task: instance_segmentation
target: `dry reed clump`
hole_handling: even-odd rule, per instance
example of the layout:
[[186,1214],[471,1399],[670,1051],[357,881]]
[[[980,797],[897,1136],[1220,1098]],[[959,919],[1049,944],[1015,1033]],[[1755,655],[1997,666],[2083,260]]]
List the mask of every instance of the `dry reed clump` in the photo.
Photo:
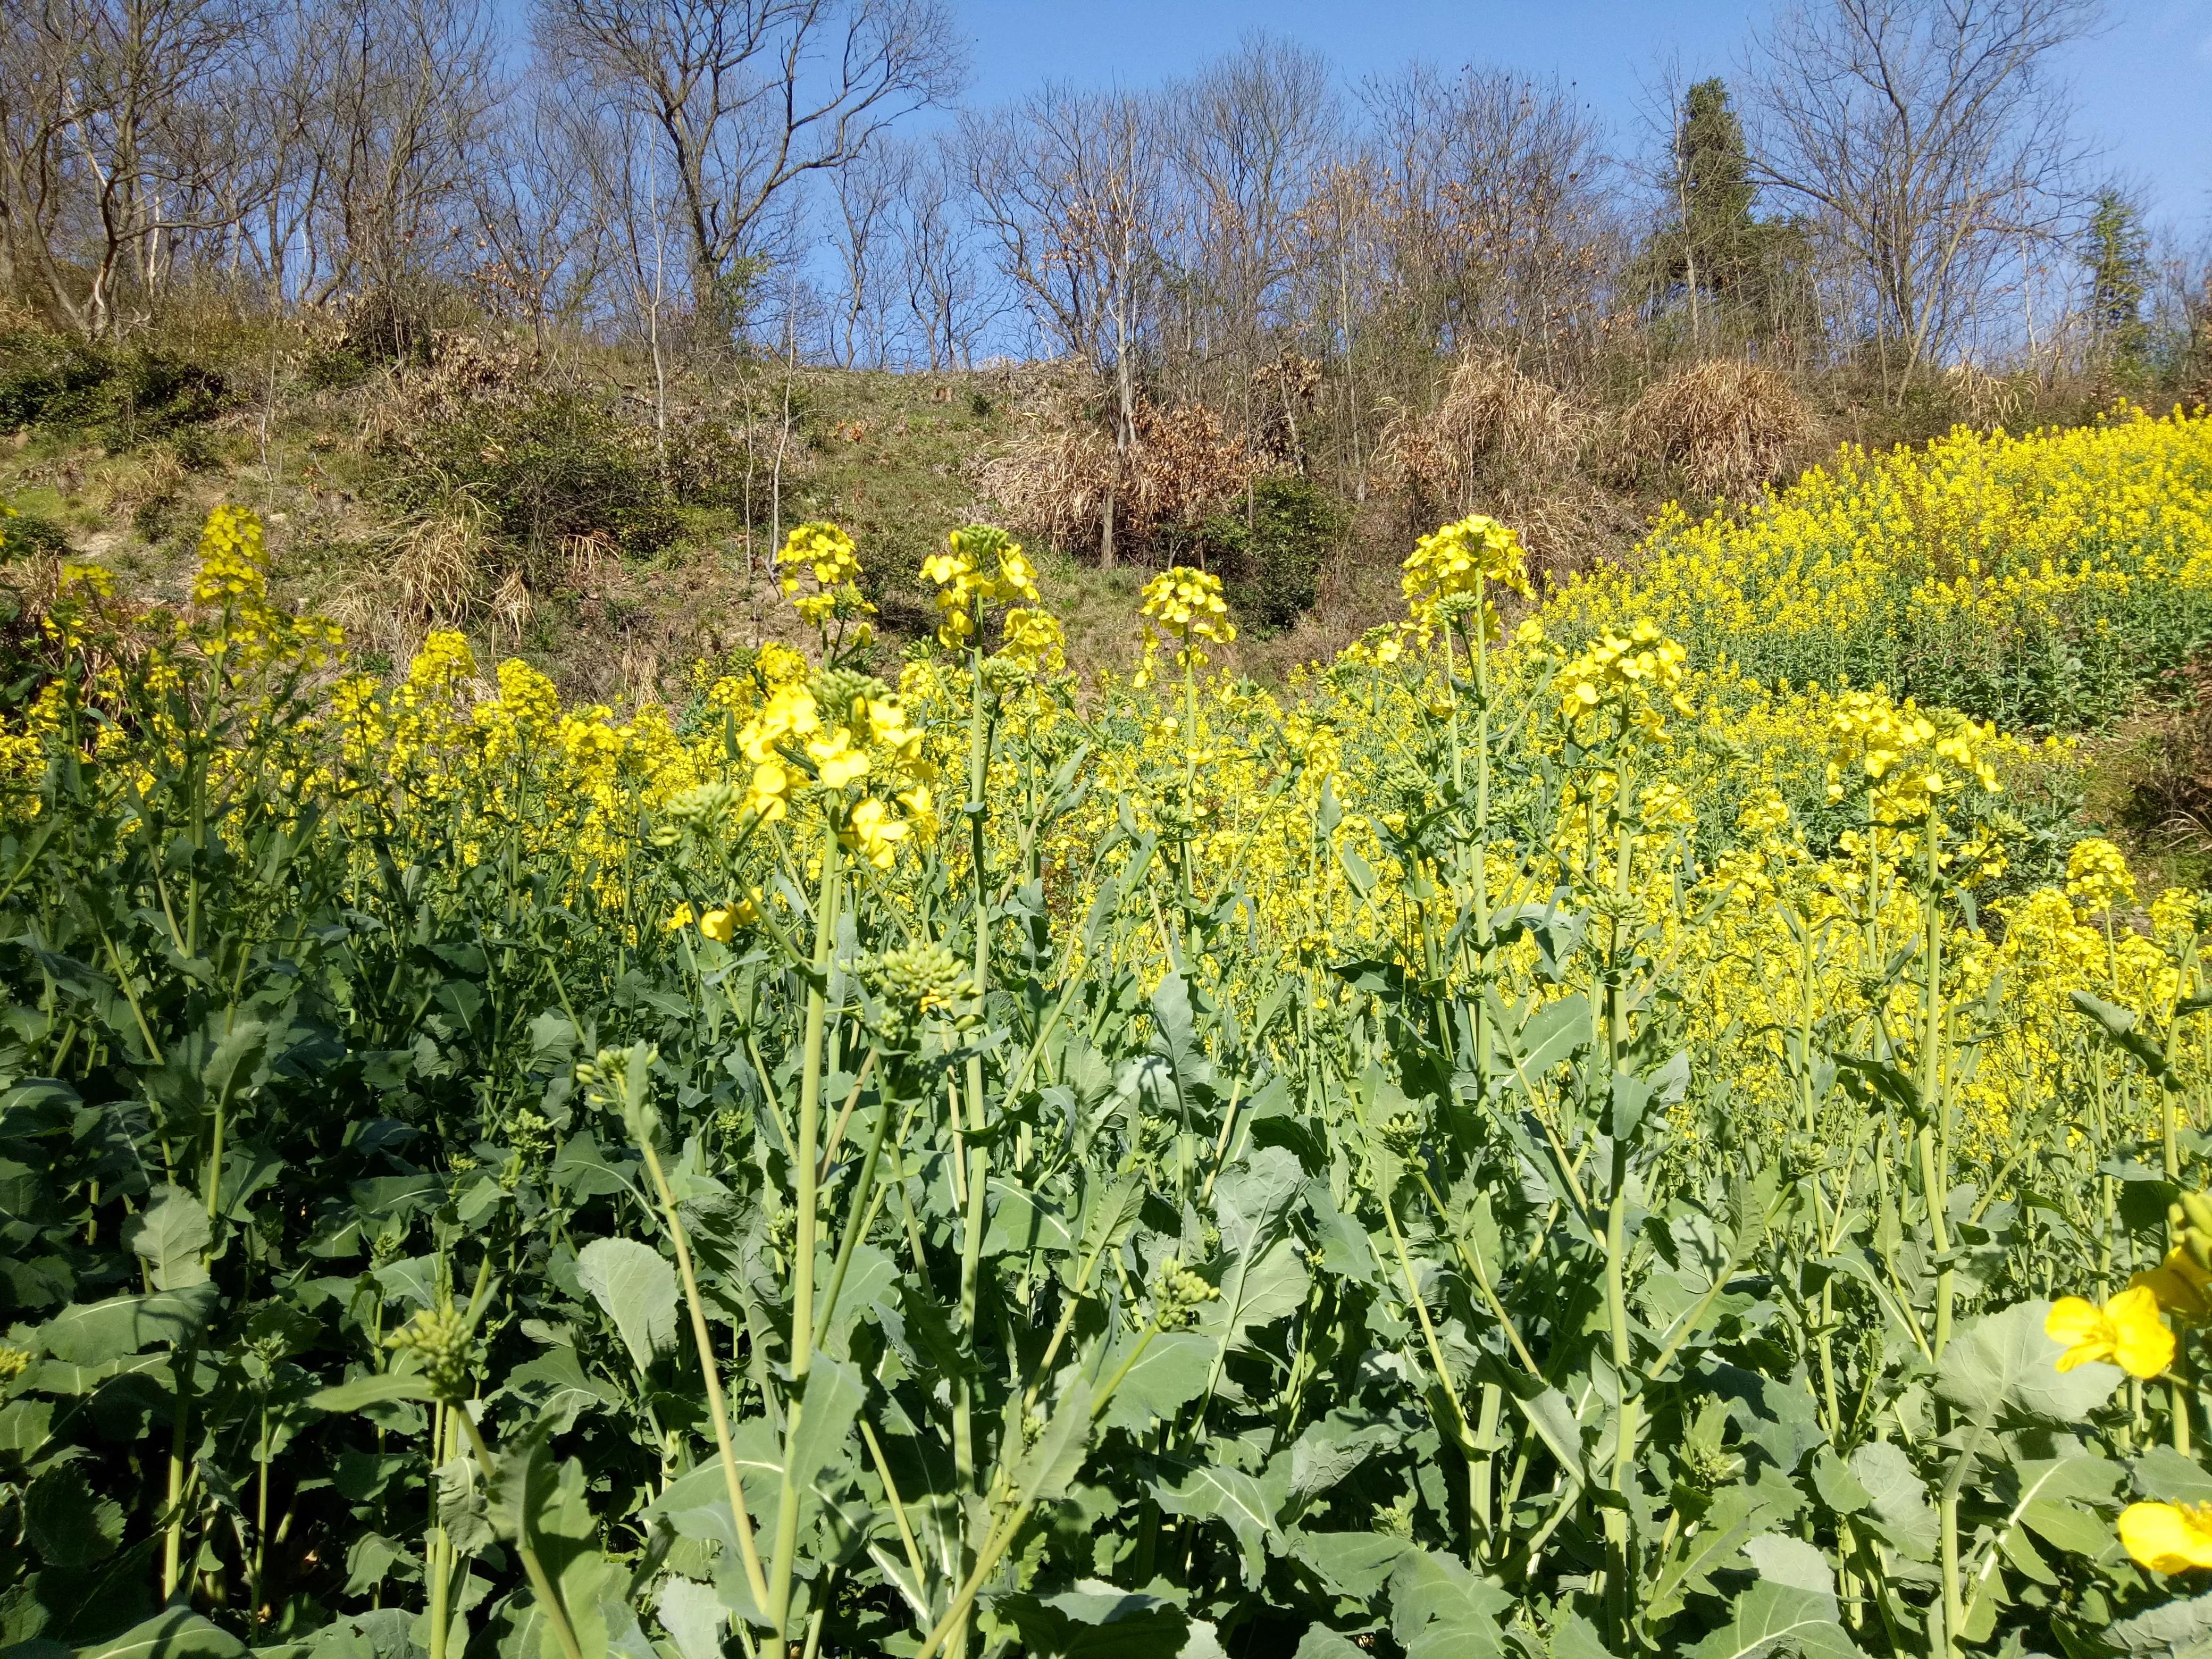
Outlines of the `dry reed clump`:
[[1676,372],[1644,391],[1624,415],[1619,459],[1626,470],[1656,466],[1677,468],[1694,489],[1717,495],[1742,495],[1780,477],[1815,428],[1811,413],[1785,376],[1773,368],[1735,359],[1714,358]]
[[487,606],[513,597],[508,584],[520,581],[520,573],[501,568],[484,507],[466,492],[456,492],[435,506],[411,513],[386,526],[369,544],[368,568],[318,605],[357,646],[404,659],[434,628],[465,626],[486,619]]
[[149,509],[159,510],[173,502],[190,476],[190,470],[172,443],[156,441],[135,455],[112,466],[100,477],[95,499],[106,517],[137,519]]
[[1944,389],[1956,417],[1976,428],[2013,427],[2027,406],[2033,383],[2017,376],[1996,376],[1970,362],[1948,367],[1944,374]]
[[372,445],[410,449],[424,427],[488,403],[506,402],[525,394],[537,383],[543,363],[535,350],[514,341],[488,340],[467,330],[438,330],[434,335],[426,364],[404,364],[393,372],[386,395],[372,402],[365,411],[362,437]]
[[1504,353],[1471,352],[1462,358],[1435,409],[1426,413],[1405,410],[1383,430],[1374,470],[1382,486],[1410,491],[1421,509],[1468,501],[1481,483],[1494,483],[1500,474],[1548,478],[1565,471],[1577,459],[1591,423],[1589,416],[1565,392],[1523,371]]
[[1012,449],[981,466],[978,482],[1015,523],[1064,546],[1100,545],[1110,500],[1116,551],[1138,550],[1164,526],[1190,523],[1252,481],[1259,463],[1242,445],[1224,436],[1218,416],[1200,404],[1165,408],[1141,400],[1134,407],[1133,441],[1118,453],[1111,434],[1059,398],[1032,416]]

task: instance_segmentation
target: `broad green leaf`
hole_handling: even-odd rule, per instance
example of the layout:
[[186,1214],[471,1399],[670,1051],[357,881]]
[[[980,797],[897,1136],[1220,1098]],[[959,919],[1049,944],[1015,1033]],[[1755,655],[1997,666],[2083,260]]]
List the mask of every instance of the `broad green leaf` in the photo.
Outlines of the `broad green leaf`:
[[2140,1062],[2153,1079],[2176,1089],[2180,1086],[2162,1048],[2139,1029],[2140,1017],[2133,1011],[2107,1002],[2078,988],[2069,994],[2075,1009],[2092,1018],[2100,1032],[2108,1042]]
[[1755,1479],[1733,1483],[1713,1492],[1699,1528],[1674,1542],[1651,1580],[1644,1598],[1647,1617],[1667,1620],[1679,1613],[1691,1591],[1713,1593],[1711,1574],[1735,1565],[1738,1551],[1763,1530],[1787,1519],[1802,1502],[1796,1488],[1777,1468],[1762,1465]]
[[250,1018],[234,1021],[217,1043],[203,1069],[202,1080],[212,1098],[233,1097],[246,1081],[264,1046],[269,1029],[264,1022]]
[[2063,1347],[2045,1334],[2044,1324],[2051,1304],[2037,1299],[1966,1322],[1954,1336],[1937,1368],[1936,1394],[1975,1421],[1988,1424],[2011,1418],[2077,1424],[2107,1401],[2124,1378],[2118,1367],[2092,1362],[2062,1374],[2055,1366]]
[[413,1659],[421,1651],[414,1638],[415,1620],[399,1608],[381,1608],[341,1617],[313,1634],[305,1651],[314,1659]]
[[2158,1656],[2161,1659],[2212,1659],[2212,1594],[2194,1598],[2179,1598],[2112,1625],[2102,1633],[2109,1644],[2121,1653]]
[[1769,1534],[1751,1540],[1743,1550],[1761,1573],[1759,1580],[1736,1597],[1729,1622],[1691,1650],[1694,1659],[1759,1659],[1781,1652],[1794,1652],[1807,1659],[1859,1659],[1861,1651],[1841,1626],[1832,1571],[1815,1548],[1795,1538]]
[[1413,1550],[1402,1557],[1390,1577],[1391,1631],[1409,1659],[1492,1659],[1506,1651],[1496,1616],[1510,1605],[1510,1599],[1503,1589],[1476,1576],[1458,1561],[1427,1550]]
[[[680,1537],[715,1542],[732,1554],[738,1548],[736,1527],[727,1496],[726,1480],[717,1455],[670,1484],[667,1489],[642,1511],[643,1520],[664,1522]],[[732,1449],[749,1512],[757,1525],[772,1517],[782,1468],[781,1456],[767,1423],[754,1418],[738,1425],[732,1433]]]
[[0,1452],[26,1463],[46,1443],[50,1431],[54,1407],[44,1400],[16,1399],[0,1407]]
[[363,1532],[352,1536],[346,1555],[348,1578],[343,1593],[349,1598],[376,1593],[392,1575],[393,1567],[404,1565],[411,1568],[416,1565],[400,1546],[376,1532]]
[[394,1261],[375,1268],[372,1276],[387,1302],[410,1310],[431,1310],[438,1305],[438,1259],[429,1255]]
[[1289,1554],[1310,1568],[1333,1589],[1349,1599],[1363,1602],[1375,1602],[1401,1559],[1414,1547],[1409,1541],[1387,1534],[1366,1532],[1295,1532],[1290,1535]]
[[866,1397],[866,1382],[861,1372],[851,1364],[817,1352],[806,1377],[797,1431],[791,1436],[787,1449],[791,1480],[802,1492],[815,1489],[840,1455],[852,1432],[854,1421]]
[[1877,1440],[1855,1449],[1848,1464],[1851,1474],[1869,1497],[1873,1529],[1881,1540],[1914,1561],[1932,1560],[1937,1542],[1938,1518],[1925,1486],[1905,1451],[1893,1443]]
[[1156,1033],[1156,1048],[1170,1062],[1185,1085],[1196,1080],[1193,1073],[1203,1057],[1198,1048],[1195,1022],[1187,982],[1179,973],[1171,971],[1164,976],[1150,1000]]
[[2107,1551],[2113,1539],[2112,1522],[2077,1506],[2081,1504],[2106,1506],[2125,1473],[2118,1464],[2091,1455],[2072,1453],[2051,1459],[2020,1460],[2005,1469],[1998,1487],[2008,1506],[2000,1526],[1998,1543],[2009,1553],[2018,1548],[2022,1570],[2049,1583],[2054,1575],[2033,1571],[2039,1559],[2018,1534],[2023,1526],[2060,1550],[2095,1558]]
[[1501,1068],[1513,1074],[1533,1097],[1534,1087],[1552,1069],[1568,1060],[1591,1039],[1589,1005],[1586,997],[1578,991],[1540,1007],[1516,1031],[1502,1032]]
[[473,1453],[465,1451],[440,1466],[435,1472],[438,1518],[454,1550],[462,1556],[477,1554],[496,1540],[490,1524],[488,1503]]
[[176,1186],[165,1186],[150,1194],[149,1205],[125,1231],[125,1243],[144,1262],[148,1279],[155,1291],[180,1291],[205,1282],[209,1277],[204,1256],[211,1242],[211,1229],[204,1203]]
[[39,1554],[48,1565],[62,1567],[88,1567],[111,1556],[123,1539],[125,1516],[121,1504],[94,1493],[81,1469],[72,1463],[50,1468],[30,1482],[21,1496],[22,1526]]
[[1316,1624],[1308,1628],[1291,1659],[1364,1659],[1364,1651],[1346,1638],[1324,1626]]
[[1270,1504],[1258,1480],[1243,1471],[1213,1463],[1199,1464],[1164,1456],[1158,1460],[1159,1474],[1152,1489],[1163,1513],[1195,1519],[1220,1521],[1231,1529],[1243,1556],[1249,1582],[1258,1583],[1264,1576],[1269,1544],[1279,1553],[1284,1544]]
[[1018,1632],[1022,1651],[1034,1659],[1179,1659],[1187,1653],[1193,1626],[1182,1608],[1162,1597],[1085,1579],[1073,1590],[1042,1599],[1028,1594],[991,1597],[989,1609],[996,1620]]
[[1615,1659],[1605,1644],[1594,1626],[1580,1613],[1569,1608],[1553,1626],[1550,1645],[1550,1659]]
[[97,1304],[69,1306],[38,1328],[38,1336],[48,1353],[68,1364],[94,1367],[142,1351],[155,1342],[179,1345],[197,1334],[219,1301],[218,1291],[211,1282],[200,1282],[183,1290],[112,1297]]
[[1059,1209],[1044,1196],[995,1176],[988,1183],[991,1209],[981,1249],[985,1257],[1042,1251],[1065,1253],[1073,1250],[1077,1243]]
[[1221,1275],[1221,1297],[1201,1308],[1200,1332],[1231,1353],[1249,1348],[1265,1328],[1297,1312],[1305,1303],[1311,1284],[1291,1237],[1279,1233],[1255,1251],[1235,1255]]
[[678,1289],[673,1267],[658,1251],[637,1240],[601,1237],[583,1247],[576,1261],[577,1279],[614,1323],[640,1372],[648,1370],[657,1357],[672,1348],[677,1334]]
[[722,1659],[722,1645],[728,1622],[726,1613],[711,1586],[679,1576],[672,1576],[664,1583],[655,1607],[657,1615],[674,1642],[682,1659]]
[[1011,1486],[1020,1499],[1040,1504],[1064,1498],[1081,1471],[1089,1449],[1092,1413],[1091,1389],[1088,1380],[1079,1376],[1060,1398],[1044,1429],[1013,1468]]
[[2136,1462],[2132,1474],[2134,1488],[2144,1498],[2179,1504],[2212,1504],[2212,1474],[2194,1459],[2164,1444],[2148,1449]]
[[76,1650],[74,1659],[237,1659],[247,1651],[243,1643],[199,1614],[182,1607],[171,1607],[120,1635]]
[[1826,1448],[1817,1451],[1812,1468],[1814,1487],[1822,1503],[1838,1516],[1853,1515],[1869,1507],[1872,1493],[1852,1472],[1851,1468]]
[[[840,1294],[836,1317],[825,1335],[824,1348],[843,1358],[847,1352],[846,1338],[857,1323],[882,1307],[895,1301],[901,1275],[898,1265],[885,1251],[864,1243],[854,1249]],[[827,1298],[833,1258],[825,1251],[818,1259],[816,1305],[817,1321]]]
[[[1155,1334],[1125,1375],[1103,1419],[1103,1425],[1143,1431],[1153,1419],[1168,1419],[1204,1392],[1219,1347],[1217,1339],[1195,1332],[1171,1332]],[[1109,1377],[1118,1367],[1118,1359],[1110,1357],[1103,1371]],[[1138,1340],[1134,1334],[1127,1334],[1121,1345],[1123,1350]]]
[[1388,1424],[1359,1421],[1354,1414],[1336,1411],[1323,1420],[1309,1425],[1289,1449],[1287,1492],[1291,1505],[1300,1508],[1348,1476],[1382,1448],[1390,1445],[1399,1437]]
[[419,1372],[370,1374],[317,1392],[310,1397],[309,1403],[323,1411],[338,1413],[356,1411],[383,1402],[397,1401],[428,1401],[434,1397],[427,1376]]

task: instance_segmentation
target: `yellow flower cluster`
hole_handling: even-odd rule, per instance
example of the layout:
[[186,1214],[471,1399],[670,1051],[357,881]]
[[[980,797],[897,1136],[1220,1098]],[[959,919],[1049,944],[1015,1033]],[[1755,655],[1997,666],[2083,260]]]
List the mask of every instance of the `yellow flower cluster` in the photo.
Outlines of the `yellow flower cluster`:
[[[1885,967],[1924,937],[1914,811],[1980,797],[2021,769],[2064,769],[2066,755],[1875,693],[1765,681],[1740,660],[1698,659],[1653,619],[1597,630],[1564,658],[1537,640],[1493,659],[1493,697],[1516,713],[1512,744],[1560,781],[1538,839],[1498,827],[1449,854],[1482,873],[1488,902],[1616,914],[1668,963],[1670,1005],[1703,1074],[1725,1078],[1745,1121],[1788,1122],[1802,1108],[1787,1034],[1819,1018],[1879,1022],[1909,1054],[1918,988]],[[903,665],[896,689],[772,644],[698,671],[689,712],[565,704],[545,678],[517,661],[481,667],[459,635],[437,633],[389,684],[357,672],[327,680],[307,722],[271,704],[264,720],[302,800],[329,793],[328,832],[356,847],[445,829],[465,860],[513,854],[648,940],[672,921],[682,938],[721,941],[758,921],[781,872],[799,872],[833,835],[886,904],[921,906],[920,881],[972,879],[969,828],[945,834],[933,792],[967,764],[973,678],[959,663],[924,654]],[[999,711],[981,789],[988,867],[1030,870],[1057,915],[1084,915],[1112,877],[1098,850],[1127,832],[1173,846],[1179,903],[1241,906],[1245,938],[1222,993],[1254,1014],[1291,974],[1300,1006],[1322,1012],[1356,996],[1326,964],[1440,951],[1437,856],[1407,839],[1451,780],[1453,708],[1415,623],[1377,630],[1279,695],[1194,665],[1187,688],[1107,676],[1078,696],[1051,613],[1033,603],[1013,608],[983,675]],[[2068,881],[1986,901],[1979,927],[1948,917],[1942,941],[1946,987],[1977,1001],[1974,1060],[1952,1080],[1964,1159],[2081,1084],[2092,1035],[2070,999],[2081,990],[2151,1019],[2190,1088],[2207,1076],[2206,1021],[2170,1022],[2166,1012],[2200,987],[2200,901],[2185,891],[2152,896],[2139,933],[2124,860],[2092,844],[2074,854]],[[58,678],[0,734],[9,817],[33,813],[49,761],[80,728]],[[1196,571],[1169,571],[1147,586],[1151,647],[1230,637],[1220,585]],[[214,619],[160,654],[149,676],[202,702],[206,675],[261,672]],[[688,848],[714,847],[696,885],[656,886],[640,840],[682,818]],[[1942,837],[1936,861],[1960,879],[2001,854],[2002,835],[1979,822]],[[265,677],[234,681],[249,699],[289,672],[307,624],[272,611]],[[848,582],[859,556],[824,527],[800,570]],[[1838,838],[1830,783],[1869,799],[1868,816]],[[1006,579],[998,545],[969,539],[960,550],[993,584]],[[1495,972],[1533,973],[1536,945],[1526,937],[1494,952]],[[1629,790],[1589,756],[1616,743],[1635,756]],[[252,562],[224,538],[214,583],[242,582]],[[81,629],[108,626],[87,577]],[[1060,768],[1080,782],[1056,813]],[[2151,1111],[2140,1092],[2112,1109]]]
[[1656,625],[1647,619],[1637,622],[1626,637],[1607,629],[1589,647],[1559,668],[1553,684],[1563,714],[1571,719],[1604,709],[1633,706],[1626,718],[1646,725],[1656,718],[1649,699],[1656,693],[1685,716],[1694,712],[1683,689],[1687,654],[1680,644],[1662,635]]
[[[1414,621],[1424,624],[1433,620],[1442,602],[1464,595],[1487,604],[1482,594],[1486,584],[1496,583],[1525,596],[1530,592],[1523,549],[1517,533],[1493,518],[1478,514],[1442,526],[1420,538],[1403,566],[1401,587]],[[1485,611],[1486,633],[1493,612]]]
[[[2124,409],[2100,425],[2017,435],[1959,430],[1936,443],[1875,456],[1852,448],[1745,514],[1695,520],[1670,507],[1634,552],[1569,581],[1546,602],[1542,618],[1553,635],[1579,641],[1626,617],[1650,617],[1705,664],[1733,659],[1768,684],[1913,684],[1925,703],[1994,697],[1983,709],[2012,724],[2063,725],[2120,710],[2148,673],[2176,660],[2212,622],[2212,418],[2201,413],[2155,421]],[[2074,664],[2053,684],[2047,665],[2061,653]]]
[[[2091,839],[2077,843],[2069,854],[2065,891],[2082,913],[2092,914],[2132,907],[2136,896],[2136,883],[2120,849],[2106,840]],[[2193,903],[2190,908],[2193,922]]]
[[1176,665],[1187,668],[1203,665],[1209,659],[1193,641],[1199,639],[1222,644],[1236,639],[1237,629],[1229,616],[1220,580],[1210,573],[1176,565],[1158,574],[1146,583],[1141,593],[1140,612],[1146,624],[1147,660],[1162,643],[1176,647]]
[[[861,568],[854,542],[839,526],[827,522],[811,521],[795,526],[775,556],[782,590],[803,621],[822,627],[839,615],[860,616],[872,614],[875,608],[860,595],[857,584]],[[802,595],[802,571],[811,574],[816,586],[814,592]]]
[[974,636],[981,607],[988,603],[1008,604],[1018,600],[1034,607],[1040,600],[1034,572],[1020,545],[994,526],[971,525],[950,533],[947,551],[924,560],[921,574],[937,586],[936,601],[940,614],[939,641],[949,647],[960,647]]
[[1928,819],[1941,799],[1975,786],[1989,795],[2002,791],[1991,757],[2000,741],[1994,727],[1977,723],[1950,710],[1923,711],[1910,698],[1899,704],[1878,692],[1847,692],[1838,701],[1830,721],[1831,757],[1826,773],[1829,799],[1841,802],[1850,792],[1850,780],[1862,776],[1872,787],[1872,811],[1875,820],[1887,825]]

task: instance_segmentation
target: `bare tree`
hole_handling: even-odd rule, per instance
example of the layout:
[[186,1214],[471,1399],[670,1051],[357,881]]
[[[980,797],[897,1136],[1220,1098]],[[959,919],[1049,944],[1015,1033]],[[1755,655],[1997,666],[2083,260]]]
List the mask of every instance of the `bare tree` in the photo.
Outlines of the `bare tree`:
[[[1156,311],[1164,244],[1173,233],[1162,106],[1156,98],[1119,92],[1090,93],[1051,85],[1011,107],[963,125],[963,148],[978,219],[999,241],[1000,270],[1015,289],[1040,331],[1058,350],[1085,360],[1113,387],[1115,452],[1123,458],[1136,438],[1138,357]],[[1103,519],[1101,561],[1114,562],[1115,494],[1109,489]]]
[[914,154],[895,226],[907,310],[920,337],[920,349],[915,360],[935,370],[971,367],[978,338],[1012,304],[1003,292],[986,289],[984,261],[978,248],[978,228],[957,173],[951,145],[942,137]]
[[474,164],[499,95],[493,71],[493,20],[485,0],[325,0],[319,22],[334,68],[323,112],[313,130],[321,170],[327,175],[325,241],[338,252],[314,299],[346,289],[389,292],[457,240],[465,221]]
[[7,142],[6,175],[0,196],[13,271],[35,283],[50,306],[74,325],[96,336],[114,333],[132,319],[124,307],[132,291],[145,301],[167,267],[174,238],[216,229],[236,207],[208,172],[215,148],[204,142],[207,124],[195,119],[241,56],[258,17],[252,0],[32,0],[8,9],[0,30],[0,136]]
[[1407,310],[1407,325],[1447,350],[1462,349],[1490,336],[1503,338],[1519,355],[1551,368],[1564,336],[1595,325],[1603,288],[1620,252],[1601,134],[1592,114],[1556,82],[1520,80],[1503,71],[1466,70],[1450,78],[1418,64],[1364,86],[1362,94],[1376,128],[1397,303]]
[[580,320],[611,257],[602,202],[594,188],[596,150],[607,136],[557,88],[541,85],[516,97],[489,141],[472,185],[480,255],[471,276],[489,310],[520,314],[542,346],[547,327],[557,319]]
[[1180,291],[1191,313],[1182,330],[1195,360],[1218,359],[1227,368],[1226,385],[1214,394],[1239,405],[1246,442],[1252,439],[1255,377],[1264,363],[1279,356],[1298,325],[1297,263],[1304,252],[1297,219],[1340,138],[1338,112],[1327,64],[1318,53],[1257,33],[1170,94],[1176,118],[1176,168],[1188,198],[1189,252]]
[[742,280],[764,223],[793,187],[811,174],[845,165],[897,117],[948,96],[957,88],[963,68],[945,0],[536,0],[535,20],[541,47],[555,59],[580,65],[610,106],[641,118],[663,151],[700,301],[734,315],[733,286]]
[[832,174],[832,214],[830,243],[841,268],[843,286],[829,343],[832,359],[843,367],[883,367],[889,351],[890,264],[897,251],[896,216],[912,184],[914,157],[908,148],[887,137],[874,143]]
[[1905,380],[1966,340],[1995,286],[2027,247],[2063,236],[2081,204],[2086,146],[2073,135],[2071,106],[2055,75],[2057,54],[2097,25],[2098,0],[1820,0],[1790,12],[1753,44],[1756,163],[1765,181],[1804,202],[1856,301],[1856,322]]

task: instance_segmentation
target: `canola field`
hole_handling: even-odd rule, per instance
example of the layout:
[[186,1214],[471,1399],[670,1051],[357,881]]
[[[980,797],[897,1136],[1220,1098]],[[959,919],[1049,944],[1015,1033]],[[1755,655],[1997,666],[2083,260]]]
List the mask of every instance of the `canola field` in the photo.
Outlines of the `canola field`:
[[2095,428],[1842,457],[1745,514],[1663,517],[1633,559],[1537,593],[1510,527],[1476,516],[1423,537],[1405,561],[1406,618],[1271,693],[1209,663],[1236,627],[1211,576],[1176,568],[1146,586],[1139,669],[1079,683],[1033,568],[1004,532],[968,526],[927,567],[939,637],[891,662],[857,580],[866,553],[828,524],[795,531],[778,562],[812,653],[772,646],[700,667],[684,707],[567,707],[541,674],[435,634],[400,673],[361,672],[336,629],[273,603],[258,521],[218,509],[188,608],[133,607],[83,566],[29,593],[5,641],[18,696],[0,746],[0,1624],[10,1658],[631,1659],[1124,1656],[2186,1655],[2212,1645],[2212,1475],[2201,1332],[2212,1319],[2212,896],[2142,890],[2118,848],[2073,830],[2074,747],[2212,641],[2212,420],[2120,414]]

